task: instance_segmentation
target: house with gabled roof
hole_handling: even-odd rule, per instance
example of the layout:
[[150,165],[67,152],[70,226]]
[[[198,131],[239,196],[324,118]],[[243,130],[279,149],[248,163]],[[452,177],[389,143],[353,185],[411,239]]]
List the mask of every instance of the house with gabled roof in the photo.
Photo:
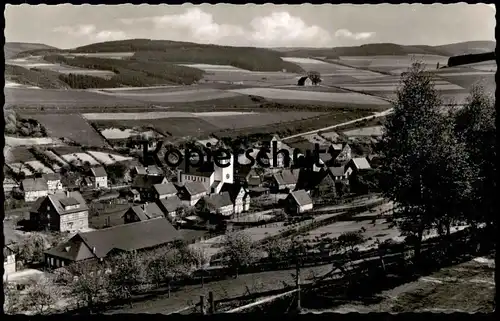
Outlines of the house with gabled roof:
[[313,203],[312,199],[308,193],[304,190],[297,190],[299,191],[294,191],[290,193],[285,200],[286,208],[287,212],[294,214],[300,214],[309,211],[313,209]]
[[43,177],[47,182],[49,192],[54,193],[57,191],[62,191],[63,187],[61,180],[61,175],[58,173],[47,173],[49,174],[44,174]]
[[204,184],[200,182],[193,182],[189,181],[179,187],[180,196],[181,200],[188,206],[193,206],[203,197],[208,194],[208,190]]
[[358,158],[352,158],[345,166],[345,172],[347,176],[348,177],[355,172],[363,171],[372,169],[371,165],[365,157],[360,157]]
[[276,192],[283,191],[289,191],[294,190],[299,178],[300,169],[285,169],[280,172],[273,174],[273,188]]
[[219,194],[213,194],[205,196],[199,201],[196,205],[200,212],[205,212],[205,214],[209,214],[216,215],[224,217],[230,217],[234,212],[234,205],[231,199],[229,192],[223,192]]
[[154,200],[156,196],[156,192],[154,188],[155,185],[162,185],[168,183],[167,178],[163,176],[143,175],[136,175],[132,183],[131,188],[137,190],[140,195],[140,199],[143,201]]
[[161,210],[162,210],[165,216],[171,220],[173,220],[177,218],[179,211],[183,212],[184,206],[181,199],[176,195],[173,196],[161,199],[157,201],[157,204]]
[[35,202],[38,198],[45,197],[49,194],[49,190],[46,178],[41,178],[27,178],[22,181],[21,186],[22,190],[24,194],[24,198],[25,202]]
[[238,215],[245,211],[248,211],[250,207],[250,195],[248,190],[239,184],[224,184],[221,190],[221,193],[228,192],[233,205],[233,210],[234,214]]
[[156,203],[145,203],[145,204],[134,206],[128,209],[122,217],[125,224],[157,218],[164,217],[164,213],[158,206]]
[[164,246],[177,240],[181,239],[181,236],[168,220],[163,218],[152,219],[83,233],[79,233],[66,242],[63,242],[45,252],[45,263],[50,268],[57,268],[79,262],[90,260],[104,261],[115,253],[137,251],[145,251]]
[[104,168],[105,167],[100,166],[98,167],[91,168],[92,180],[94,185],[93,187],[98,189],[101,188],[108,188],[108,185],[107,174]]
[[70,192],[60,192],[38,199],[32,207],[30,211],[30,222],[35,229],[45,229],[62,232],[69,231],[76,231],[88,228],[88,219],[89,215],[88,211],[88,207],[79,191]]
[[164,184],[155,184],[153,187],[154,193],[157,200],[166,198],[171,197],[177,194],[178,193],[177,189],[174,184],[170,183],[172,182],[168,182]]

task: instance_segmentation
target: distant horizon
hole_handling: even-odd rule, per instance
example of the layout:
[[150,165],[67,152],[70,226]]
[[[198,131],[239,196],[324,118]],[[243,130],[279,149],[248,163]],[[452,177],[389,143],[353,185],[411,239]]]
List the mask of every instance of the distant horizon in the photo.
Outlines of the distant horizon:
[[124,38],[126,39],[103,41],[92,42],[74,47],[64,48],[55,46],[47,43],[37,42],[10,41],[6,41],[5,44],[38,44],[50,46],[60,50],[69,50],[94,44],[113,42],[125,41],[132,40],[143,40],[166,41],[192,43],[204,45],[229,46],[227,47],[249,47],[267,49],[327,49],[347,47],[359,47],[365,45],[387,44],[391,44],[408,47],[415,46],[423,46],[436,47],[471,42],[496,42],[496,40],[471,40],[447,43],[440,44],[436,45],[420,44],[416,44],[408,45],[392,42],[372,42],[362,43],[358,45],[346,46],[320,47],[294,46],[260,47],[251,46],[243,45],[223,45],[211,43],[201,43],[189,41],[180,41],[168,39],[135,38]]
[[404,4],[352,5],[348,4],[298,5],[252,4],[240,5],[224,4],[210,5],[206,4],[196,5],[186,3],[182,5],[73,5],[69,4],[53,5],[5,5],[5,42],[41,43],[59,48],[73,48],[95,43],[126,39],[147,39],[180,41],[238,47],[277,48],[325,48],[348,47],[378,43],[391,43],[405,45],[423,45],[432,46],[470,41],[491,41],[495,39],[496,9],[493,4]]

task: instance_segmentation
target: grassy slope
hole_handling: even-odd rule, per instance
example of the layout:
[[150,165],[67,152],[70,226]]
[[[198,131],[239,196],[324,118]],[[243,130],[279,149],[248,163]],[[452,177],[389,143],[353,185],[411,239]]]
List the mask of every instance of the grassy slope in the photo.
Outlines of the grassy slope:
[[46,70],[42,70],[34,68],[30,69],[25,68],[20,66],[10,65],[5,65],[5,79],[8,80],[25,85],[36,86],[47,89],[55,89],[68,88],[69,86],[65,83],[59,79],[59,73]]
[[39,50],[45,50],[56,49],[56,48],[48,45],[36,43],[29,43],[11,42],[7,42],[4,46],[5,59],[9,59],[24,51]]

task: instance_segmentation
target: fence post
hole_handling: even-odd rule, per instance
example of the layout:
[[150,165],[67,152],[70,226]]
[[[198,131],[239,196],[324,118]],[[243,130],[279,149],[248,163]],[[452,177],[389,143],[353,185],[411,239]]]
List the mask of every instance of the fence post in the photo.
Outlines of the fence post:
[[205,296],[204,295],[200,295],[200,307],[201,313],[202,315],[206,315],[205,298]]
[[300,259],[297,260],[296,269],[296,279],[297,297],[297,311],[300,312],[301,310],[301,302],[300,277]]
[[214,314],[215,312],[215,303],[213,293],[211,290],[209,293],[209,312],[210,314]]

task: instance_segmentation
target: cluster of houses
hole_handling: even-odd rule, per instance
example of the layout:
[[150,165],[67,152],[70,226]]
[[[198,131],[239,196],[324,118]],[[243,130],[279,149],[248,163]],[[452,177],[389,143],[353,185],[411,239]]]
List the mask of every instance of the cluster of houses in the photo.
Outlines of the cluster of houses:
[[[100,260],[119,251],[142,250],[161,246],[180,238],[179,232],[173,225],[185,224],[199,216],[204,215],[223,220],[250,210],[250,198],[269,193],[287,194],[284,204],[289,213],[298,214],[313,210],[313,196],[336,195],[340,183],[348,186],[351,173],[372,169],[367,158],[353,158],[348,144],[333,144],[321,147],[327,151],[326,155],[320,155],[320,165],[306,163],[294,164],[293,149],[299,147],[286,145],[275,136],[269,143],[276,142],[280,150],[275,165],[272,155],[268,155],[269,168],[263,168],[257,164],[251,165],[238,162],[236,166],[232,155],[225,166],[219,166],[212,162],[206,162],[201,167],[178,165],[176,178],[169,181],[161,168],[154,166],[135,166],[130,173],[131,179],[129,200],[134,203],[123,215],[123,224],[98,230],[89,230],[89,208],[80,191],[65,187],[59,174],[47,174],[40,178],[25,179],[22,183],[25,201],[34,203],[30,211],[30,221],[35,227],[54,231],[76,233],[73,237],[46,252],[46,264],[52,268],[59,268],[74,262],[91,259]],[[108,185],[106,171],[101,167],[90,169],[90,175],[80,181],[77,185],[90,186],[95,189],[106,189]],[[197,212],[198,216],[189,214]]]

